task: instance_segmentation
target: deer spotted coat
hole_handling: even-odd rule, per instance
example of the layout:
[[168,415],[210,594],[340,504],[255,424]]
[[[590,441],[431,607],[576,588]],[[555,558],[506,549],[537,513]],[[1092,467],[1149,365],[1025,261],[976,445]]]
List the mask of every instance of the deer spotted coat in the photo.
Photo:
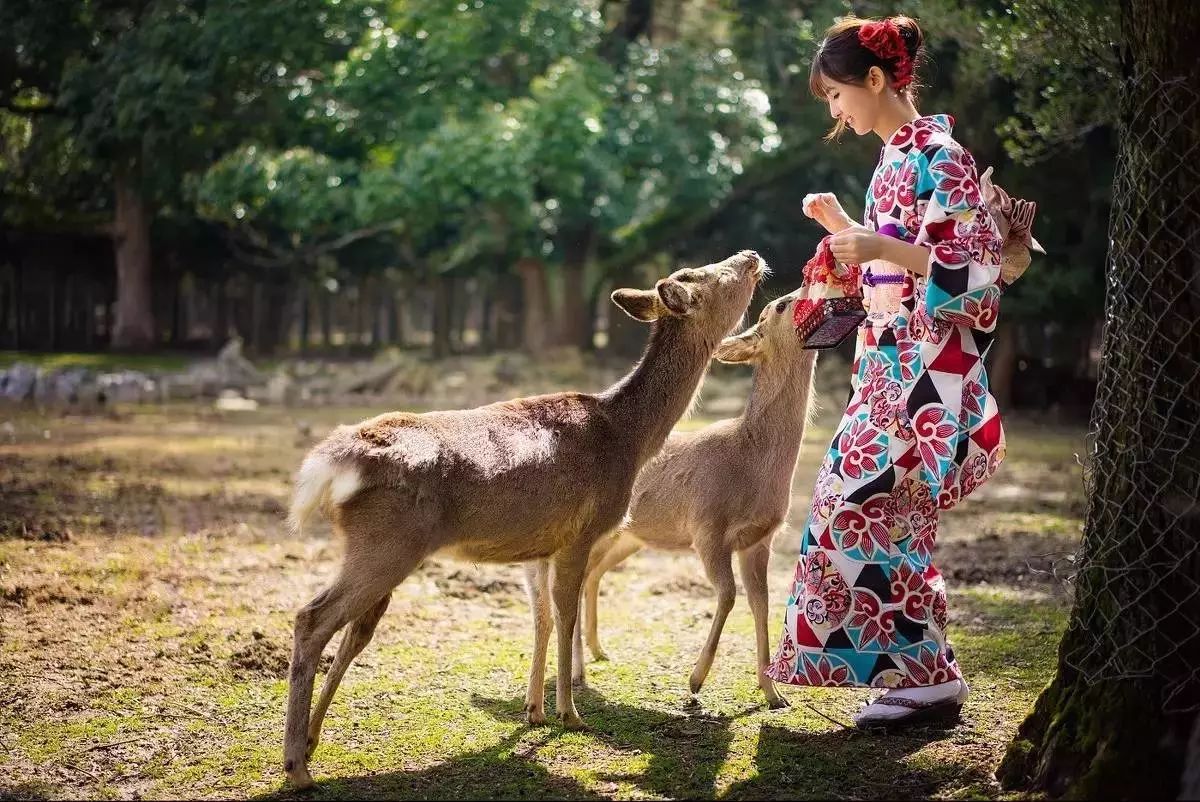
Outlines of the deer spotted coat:
[[1000,237],[981,197],[974,160],[951,136],[952,118],[935,114],[904,125],[885,144],[866,196],[865,224],[872,230],[930,248],[928,278],[905,271],[897,308],[880,310],[882,293],[865,287],[869,315],[860,328],[851,397],[818,475],[789,599],[782,642],[766,674],[778,682],[802,685],[900,687],[929,686],[961,677],[947,639],[945,582],[932,560],[940,512],[953,506],[993,474],[1004,456],[1004,434],[983,366],[994,333],[1000,293]]

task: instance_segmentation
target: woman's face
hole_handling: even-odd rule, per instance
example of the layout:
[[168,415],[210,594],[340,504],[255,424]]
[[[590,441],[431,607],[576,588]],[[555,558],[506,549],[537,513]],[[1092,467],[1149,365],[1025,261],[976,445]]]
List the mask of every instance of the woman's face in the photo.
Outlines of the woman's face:
[[842,120],[844,124],[860,136],[867,134],[875,128],[879,110],[880,93],[872,89],[873,76],[869,75],[865,85],[844,83],[822,76],[822,80],[831,117]]

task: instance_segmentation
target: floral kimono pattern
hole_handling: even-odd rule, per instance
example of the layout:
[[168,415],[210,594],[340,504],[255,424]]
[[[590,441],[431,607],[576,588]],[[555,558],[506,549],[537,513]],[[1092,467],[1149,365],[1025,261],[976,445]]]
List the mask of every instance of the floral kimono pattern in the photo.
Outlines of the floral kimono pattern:
[[818,475],[788,603],[782,641],[766,674],[778,682],[802,685],[861,687],[912,687],[939,684],[962,676],[946,638],[947,609],[944,579],[932,562],[940,511],[950,508],[993,475],[1004,456],[1004,434],[983,366],[994,333],[1000,293],[1000,237],[981,197],[974,160],[951,136],[952,118],[935,114],[902,126],[884,146],[867,193],[865,225],[877,231],[930,249],[928,277],[905,271],[897,308],[871,311],[872,288],[864,288],[869,315],[860,327],[850,399]]

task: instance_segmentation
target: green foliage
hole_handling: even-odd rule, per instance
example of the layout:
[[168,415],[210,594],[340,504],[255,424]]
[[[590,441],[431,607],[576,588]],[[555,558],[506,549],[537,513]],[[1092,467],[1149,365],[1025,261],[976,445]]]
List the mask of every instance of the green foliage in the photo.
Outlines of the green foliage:
[[1014,159],[1029,163],[1049,157],[1057,148],[1078,143],[1089,132],[1101,126],[1114,126],[1117,104],[1113,102],[1121,81],[1117,49],[1118,27],[1118,3],[1113,0],[1008,0],[1003,10],[989,9],[980,27],[990,63],[1015,86],[1014,111],[1000,126],[1007,137],[1006,147]]
[[806,192],[834,191],[857,217],[878,142],[848,135],[837,145],[820,141],[829,126],[828,112],[806,89],[810,59],[823,29],[841,14],[911,13],[923,23],[933,62],[922,91],[922,109],[953,113],[958,136],[1010,192],[1040,201],[1037,234],[1050,252],[1010,294],[1006,314],[1084,324],[1099,314],[1113,148],[1110,101],[1116,81],[1114,0],[912,0],[900,4],[878,0],[694,0],[655,4],[649,29],[624,27],[625,3],[590,0],[287,0],[272,4],[240,0],[7,1],[0,8],[0,212],[9,225],[57,224],[95,229],[111,219],[110,186],[118,174],[139,179],[148,202],[183,228],[226,231],[236,269],[305,273],[499,271],[526,255],[554,265],[580,257],[619,270],[662,251],[703,260],[749,245],[769,256],[781,282],[790,282],[821,232],[798,209]]
[[[253,226],[260,242],[273,234],[277,247],[313,250],[354,232],[382,228],[401,241],[402,260],[413,266],[437,260],[439,270],[454,269],[485,253],[492,263],[524,254],[562,259],[566,241],[587,230],[609,238],[672,204],[704,205],[727,193],[746,163],[771,146],[768,96],[740,70],[731,49],[631,43],[615,65],[602,56],[603,19],[594,4],[512,0],[499,3],[402,3],[365,8],[362,36],[323,84],[302,80],[288,96],[323,134],[312,139],[315,149],[281,150],[255,143],[215,164],[192,188],[202,214],[238,229]],[[283,163],[294,167],[285,178]]]

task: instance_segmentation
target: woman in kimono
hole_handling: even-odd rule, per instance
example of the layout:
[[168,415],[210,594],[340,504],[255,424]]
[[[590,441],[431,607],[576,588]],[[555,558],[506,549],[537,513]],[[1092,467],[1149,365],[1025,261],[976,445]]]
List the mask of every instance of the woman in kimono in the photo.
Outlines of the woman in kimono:
[[1000,236],[981,196],[973,157],[951,136],[953,120],[947,115],[922,116],[914,106],[913,69],[922,54],[922,33],[914,19],[895,17],[878,22],[849,17],[830,28],[813,59],[810,84],[836,121],[831,138],[848,128],[860,136],[875,133],[884,144],[867,192],[864,225],[854,225],[830,193],[806,196],[803,211],[830,232],[829,249],[840,262],[862,265],[866,319],[860,327],[849,402],[818,475],[787,608],[783,641],[766,673],[778,682],[802,685],[883,688],[887,691],[855,716],[857,726],[887,726],[934,720],[956,721],[969,690],[946,636],[947,609],[944,580],[932,560],[940,515],[993,475],[1004,455],[1004,438],[995,401],[989,392],[984,363],[996,323],[1000,293]]

